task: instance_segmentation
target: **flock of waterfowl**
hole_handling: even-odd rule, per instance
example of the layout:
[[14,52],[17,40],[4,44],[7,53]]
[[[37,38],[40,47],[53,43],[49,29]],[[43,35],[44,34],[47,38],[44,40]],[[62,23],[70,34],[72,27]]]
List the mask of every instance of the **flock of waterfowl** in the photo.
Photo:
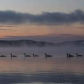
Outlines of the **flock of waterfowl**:
[[[24,57],[34,57],[32,58],[37,57],[38,57],[40,56],[33,53],[32,55],[28,55],[25,53],[24,52]],[[45,54],[45,58],[52,57],[53,57],[53,56],[46,53]],[[19,57],[16,55],[10,54],[11,59],[14,58]],[[4,58],[8,56],[5,55],[0,55],[0,57]]]
[[[69,53],[66,53],[67,57],[67,58],[78,57],[83,57],[83,55],[81,55],[77,53],[76,52],[76,56],[73,55]],[[36,57],[38,57],[40,56],[35,54],[29,55],[25,53],[23,54],[25,58],[28,57],[34,57],[32,58]],[[46,53],[45,54],[45,58],[48,58],[53,57],[53,56]],[[10,54],[11,59],[14,58],[19,57],[16,55]],[[0,57],[1,57],[3,58],[8,56],[4,55],[0,55]]]
[[83,57],[83,55],[81,55],[77,53],[76,52],[76,56],[73,55],[69,53],[65,54],[67,55],[67,58],[76,57]]

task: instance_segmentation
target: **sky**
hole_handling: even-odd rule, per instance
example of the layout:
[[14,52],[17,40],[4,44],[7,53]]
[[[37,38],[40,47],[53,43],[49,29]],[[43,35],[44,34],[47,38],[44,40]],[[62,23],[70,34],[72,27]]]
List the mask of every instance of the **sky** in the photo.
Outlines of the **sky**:
[[83,26],[84,20],[84,0],[0,0],[0,39],[26,39],[37,40],[53,42],[59,42],[75,40],[83,40],[84,38],[84,24]]

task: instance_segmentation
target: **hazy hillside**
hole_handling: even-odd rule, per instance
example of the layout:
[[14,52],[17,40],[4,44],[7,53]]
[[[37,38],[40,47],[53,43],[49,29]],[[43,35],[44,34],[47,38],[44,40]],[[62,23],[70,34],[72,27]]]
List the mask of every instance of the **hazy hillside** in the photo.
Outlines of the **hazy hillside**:
[[51,46],[55,47],[56,46],[84,46],[84,40],[70,41],[63,42],[59,43],[55,43],[47,42],[40,41],[26,40],[0,40],[0,47],[16,47],[29,46],[35,46],[40,47]]
[[40,46],[38,47],[47,46],[54,46],[56,44],[49,42],[38,41],[28,40],[0,40],[0,46],[4,47],[7,46],[15,47],[28,46]]
[[84,40],[77,40],[75,41],[69,41],[58,43],[56,43],[56,46],[84,46]]

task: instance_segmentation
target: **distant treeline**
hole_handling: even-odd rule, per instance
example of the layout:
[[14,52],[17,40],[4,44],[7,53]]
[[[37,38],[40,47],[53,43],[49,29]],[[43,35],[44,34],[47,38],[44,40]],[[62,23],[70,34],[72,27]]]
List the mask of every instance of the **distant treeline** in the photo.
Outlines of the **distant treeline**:
[[16,47],[29,46],[35,46],[40,47],[51,46],[55,47],[56,46],[68,46],[66,45],[70,46],[68,45],[77,46],[84,46],[84,40],[70,41],[63,42],[59,43],[55,43],[49,42],[40,41],[26,40],[0,40],[0,47]]
[[37,46],[41,47],[46,46],[54,46],[56,44],[49,42],[38,41],[28,40],[0,40],[0,46],[4,46],[2,47],[8,46],[15,47],[28,46]]

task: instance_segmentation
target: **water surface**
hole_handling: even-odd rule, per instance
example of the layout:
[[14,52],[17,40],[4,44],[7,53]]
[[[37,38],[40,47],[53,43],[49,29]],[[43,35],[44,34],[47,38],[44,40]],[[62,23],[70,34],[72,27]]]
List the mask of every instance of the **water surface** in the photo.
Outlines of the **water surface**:
[[[84,82],[84,57],[81,57],[77,58],[75,54],[77,52],[84,55],[83,48],[79,47],[67,48],[69,47],[62,48],[64,47],[52,48],[53,47],[46,48],[48,47],[42,48],[34,48],[36,47],[30,48],[25,47],[23,48],[14,48],[8,47],[10,48],[0,48],[0,54],[3,54],[7,56],[6,58],[0,58],[0,84],[83,84]],[[66,53],[70,53],[74,55],[76,57],[68,59],[67,60],[66,54]],[[47,53],[53,55],[53,56],[54,57],[45,59],[45,53]],[[10,57],[10,53],[11,53],[18,56],[18,57],[11,59]],[[25,58],[23,54],[24,53],[31,55],[31,57],[29,58]],[[33,53],[39,55],[39,57],[33,58]]]

